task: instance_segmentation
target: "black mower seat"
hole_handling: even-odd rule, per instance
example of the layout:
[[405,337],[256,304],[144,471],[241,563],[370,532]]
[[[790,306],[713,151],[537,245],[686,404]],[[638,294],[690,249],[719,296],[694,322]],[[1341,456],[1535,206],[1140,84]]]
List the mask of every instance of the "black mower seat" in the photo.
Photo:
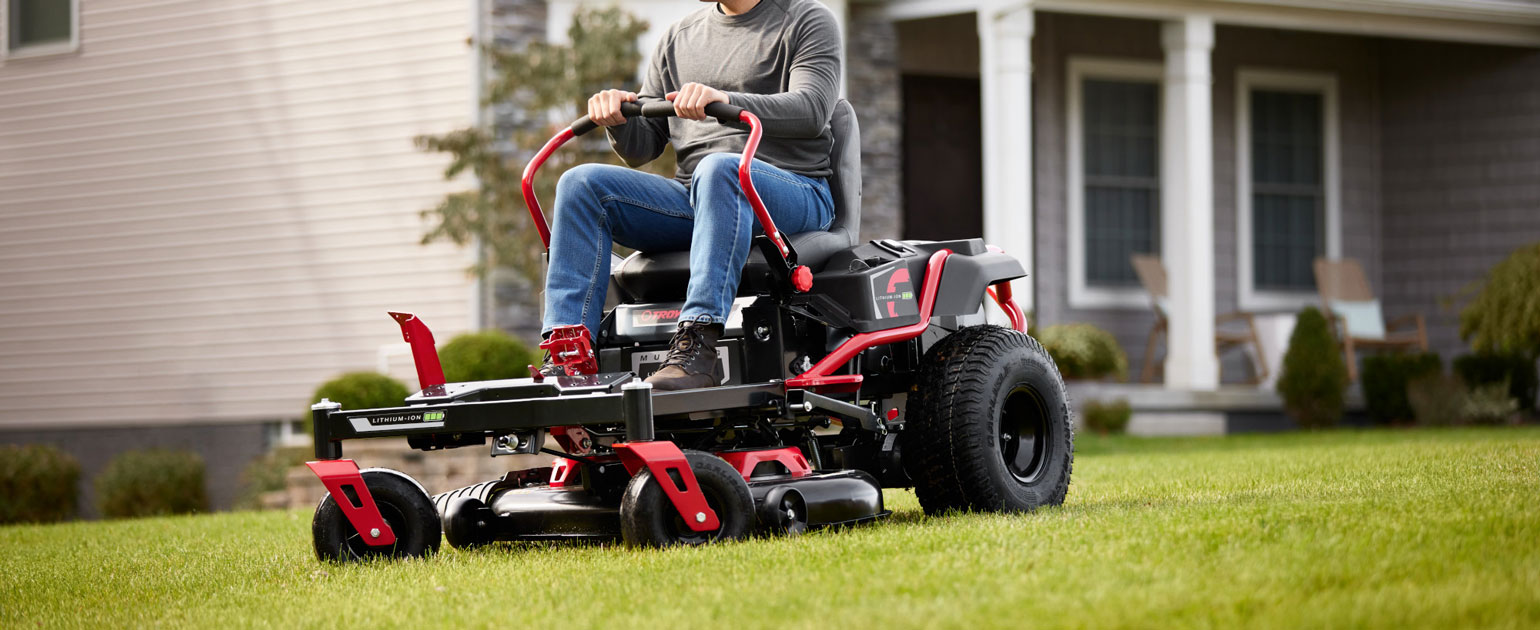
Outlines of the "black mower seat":
[[[835,104],[830,121],[833,144],[831,155],[832,174],[829,178],[836,216],[828,231],[808,232],[790,235],[787,239],[798,254],[798,262],[817,272],[835,253],[859,244],[859,233],[861,200],[860,139],[856,117],[850,104],[842,99]],[[627,302],[652,302],[684,299],[689,276],[689,251],[675,252],[635,253],[614,267],[612,277]],[[756,247],[751,252],[743,272],[738,295],[750,294],[765,289],[770,267]]]

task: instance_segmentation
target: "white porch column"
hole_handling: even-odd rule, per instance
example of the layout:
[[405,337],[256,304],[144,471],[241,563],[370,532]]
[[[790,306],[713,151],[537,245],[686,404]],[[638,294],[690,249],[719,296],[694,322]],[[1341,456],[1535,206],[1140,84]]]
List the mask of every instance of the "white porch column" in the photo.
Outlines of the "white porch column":
[[1214,322],[1213,143],[1211,123],[1211,54],[1215,32],[1211,17],[1192,15],[1163,24],[1163,43],[1166,55],[1162,141],[1162,223],[1163,257],[1168,270],[1168,291],[1170,300],[1168,350],[1165,365],[1165,381],[1167,389],[1212,390],[1218,385],[1218,367],[1214,339]]
[[[978,20],[982,111],[981,116],[983,156],[983,223],[985,240],[1021,260],[1029,274],[1033,274],[1033,191],[1031,79],[1031,41],[1034,27],[1033,12],[1030,1],[982,0],[979,5]],[[1033,275],[1012,282],[1012,288],[1017,303],[1023,310],[1034,308]]]

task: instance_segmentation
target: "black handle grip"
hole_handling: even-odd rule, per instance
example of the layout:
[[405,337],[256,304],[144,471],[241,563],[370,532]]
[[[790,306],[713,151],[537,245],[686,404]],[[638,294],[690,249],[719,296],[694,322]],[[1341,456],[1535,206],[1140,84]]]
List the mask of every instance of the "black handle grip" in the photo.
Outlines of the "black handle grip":
[[[626,119],[639,116],[647,118],[668,118],[676,115],[672,102],[664,100],[652,100],[644,103],[638,102],[623,102],[620,106],[620,112]],[[705,113],[726,125],[735,125],[739,122],[743,108],[728,103],[714,102],[706,106]],[[571,126],[574,136],[582,136],[598,128],[598,126],[585,116],[575,121]]]

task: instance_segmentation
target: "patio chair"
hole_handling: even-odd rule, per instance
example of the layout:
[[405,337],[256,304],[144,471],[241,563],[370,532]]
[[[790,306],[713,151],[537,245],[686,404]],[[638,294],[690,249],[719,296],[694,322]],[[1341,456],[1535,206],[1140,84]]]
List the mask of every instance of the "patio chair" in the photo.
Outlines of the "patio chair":
[[1358,373],[1356,352],[1360,348],[1371,350],[1403,350],[1416,348],[1427,352],[1428,346],[1425,320],[1421,312],[1405,316],[1387,322],[1383,315],[1380,302],[1372,292],[1360,263],[1354,259],[1330,260],[1318,257],[1314,262],[1314,273],[1319,293],[1334,335],[1338,337],[1343,347],[1350,382],[1356,382]]
[[[1140,378],[1142,382],[1151,383],[1158,369],[1154,360],[1157,341],[1167,333],[1167,273],[1160,259],[1152,255],[1134,254],[1131,258],[1131,262],[1142,285],[1151,296],[1156,321],[1149,334]],[[1215,340],[1216,353],[1222,353],[1230,348],[1250,346],[1254,349],[1253,377],[1250,383],[1258,384],[1267,378],[1268,370],[1253,314],[1249,312],[1235,311],[1216,316]],[[1234,327],[1234,323],[1244,323],[1244,330]],[[1232,325],[1233,330],[1220,329],[1227,324]]]

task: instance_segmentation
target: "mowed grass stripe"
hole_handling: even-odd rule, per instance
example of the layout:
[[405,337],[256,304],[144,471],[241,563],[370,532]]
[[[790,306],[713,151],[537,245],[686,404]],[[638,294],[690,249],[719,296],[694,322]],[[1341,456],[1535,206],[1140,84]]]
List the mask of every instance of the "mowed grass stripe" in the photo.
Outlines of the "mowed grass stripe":
[[614,545],[505,544],[468,553],[448,549],[426,562],[388,562],[359,566],[318,565],[310,552],[309,510],[0,528],[0,627],[209,626],[489,627],[882,628],[977,627],[1538,627],[1540,614],[1540,429],[1529,427],[1426,431],[1371,431],[1181,439],[1081,438],[1072,488],[1065,506],[1017,516],[962,514],[926,519],[907,490],[887,492],[894,517],[879,525],[694,549],[634,551]]

